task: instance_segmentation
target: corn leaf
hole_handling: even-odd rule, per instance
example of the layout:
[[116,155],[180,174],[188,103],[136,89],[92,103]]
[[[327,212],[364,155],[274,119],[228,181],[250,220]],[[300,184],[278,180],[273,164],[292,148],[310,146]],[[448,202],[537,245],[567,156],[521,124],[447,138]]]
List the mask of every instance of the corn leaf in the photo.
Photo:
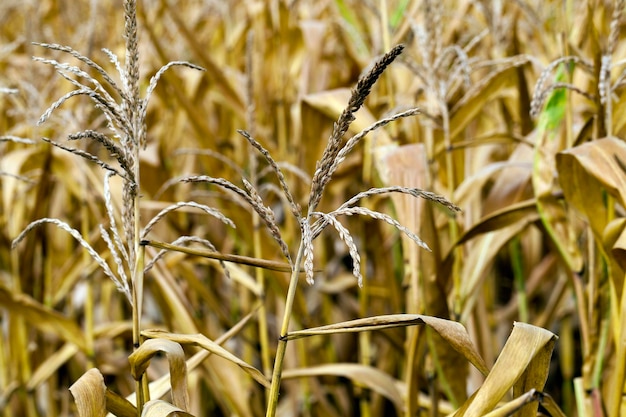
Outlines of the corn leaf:
[[[454,416],[459,417],[481,417],[495,409],[501,399],[512,387],[516,393],[521,387],[533,388],[539,391],[543,390],[548,370],[546,362],[550,357],[557,337],[547,330],[520,322],[514,324],[513,330],[491,371],[479,389]],[[519,415],[524,416],[536,416],[536,405],[524,408]]]
[[16,294],[12,292],[0,283],[0,304],[9,311],[24,318],[30,325],[43,332],[52,333],[61,339],[74,344],[84,351],[86,348],[86,344],[83,332],[74,320],[69,319],[58,312],[50,308],[45,306],[34,299],[24,294]]
[[287,340],[291,340],[318,335],[324,335],[344,333],[351,333],[427,324],[440,335],[456,350],[460,353],[482,373],[487,374],[488,368],[475,348],[466,330],[460,323],[439,318],[415,314],[396,314],[370,317],[342,322],[288,333]]
[[189,406],[189,396],[187,388],[187,370],[184,352],[180,344],[174,342],[166,339],[150,339],[145,342],[129,356],[129,360],[131,367],[131,373],[135,380],[139,380],[147,368],[151,360],[157,353],[162,352],[166,353],[169,364],[171,385],[172,389],[172,401],[174,405],[184,410],[188,410]]
[[107,415],[106,402],[106,387],[104,383],[104,378],[98,369],[92,368],[84,374],[69,388],[76,402],[78,413],[80,417],[103,417]]
[[158,338],[152,340],[169,340],[181,344],[191,344],[202,348],[235,364],[241,368],[263,386],[269,388],[270,385],[268,380],[259,370],[240,359],[213,341],[201,334],[193,334],[191,335],[171,333],[158,330],[148,330],[141,332],[145,337]]
[[165,401],[159,400],[153,400],[147,402],[144,407],[141,416],[144,417],[168,417],[173,415],[181,417],[193,417],[193,415]]

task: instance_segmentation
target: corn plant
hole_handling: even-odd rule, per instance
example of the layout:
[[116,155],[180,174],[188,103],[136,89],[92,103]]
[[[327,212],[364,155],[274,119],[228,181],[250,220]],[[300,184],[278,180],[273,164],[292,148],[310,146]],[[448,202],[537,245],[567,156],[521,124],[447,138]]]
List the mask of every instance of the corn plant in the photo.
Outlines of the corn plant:
[[[206,415],[450,415],[463,416],[536,415],[540,403],[545,415],[620,416],[624,381],[622,240],[626,152],[623,148],[623,1],[549,2],[526,0],[507,3],[391,0],[359,2],[348,0],[179,3],[164,0],[142,4],[126,0],[118,22],[114,5],[79,2],[68,9],[44,0],[40,9],[6,3],[0,49],[0,315],[5,343],[0,344],[0,412],[7,415]],[[45,82],[53,71],[66,82]],[[25,38],[14,34],[23,20]],[[94,53],[94,45],[111,47]]]

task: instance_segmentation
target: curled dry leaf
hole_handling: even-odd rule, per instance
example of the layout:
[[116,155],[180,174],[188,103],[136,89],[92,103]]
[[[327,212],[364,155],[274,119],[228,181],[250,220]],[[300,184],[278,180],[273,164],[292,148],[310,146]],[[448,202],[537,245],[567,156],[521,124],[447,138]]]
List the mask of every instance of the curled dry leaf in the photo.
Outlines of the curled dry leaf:
[[168,417],[174,415],[174,416],[185,417],[189,416],[193,417],[193,415],[165,401],[159,400],[153,400],[147,402],[144,407],[141,416],[144,417]]
[[[221,345],[233,337],[241,332],[255,315],[260,305],[254,309],[215,341],[216,344]],[[169,390],[171,386],[171,382],[169,374],[165,374],[158,379],[149,384],[150,393],[155,398],[159,398],[166,394]],[[186,361],[188,371],[190,372],[202,364],[212,353],[210,350],[201,350]],[[145,330],[142,335],[146,337],[158,337],[162,332],[158,330]],[[134,392],[127,398],[131,402],[136,402],[136,396]]]
[[172,401],[174,405],[188,411],[189,403],[189,399],[187,387],[187,369],[184,352],[180,344],[166,339],[151,339],[146,341],[128,357],[131,367],[131,374],[138,381],[147,368],[152,357],[159,352],[165,352],[169,361],[170,375],[172,390]]
[[[611,314],[613,323],[612,330],[616,341],[623,340],[626,330],[626,295],[624,288],[623,270],[626,266],[626,235],[622,218],[611,221],[611,214],[607,208],[605,192],[610,194],[623,208],[626,204],[626,173],[623,166],[626,161],[626,146],[621,138],[609,137],[590,142],[564,151],[557,155],[556,164],[560,176],[568,179],[560,184],[567,199],[586,219],[599,243],[597,246],[605,251],[611,277],[612,290]],[[613,387],[622,387],[626,378],[626,348],[623,343],[616,342],[615,363],[609,379]],[[620,390],[615,389],[613,394],[609,396],[609,415],[617,415],[624,398],[618,394]]]
[[605,251],[612,254],[611,261],[612,264],[616,263],[618,265],[612,265],[615,270],[614,273],[618,275],[614,276],[618,284],[624,277],[623,271],[626,270],[626,218],[620,217],[609,222],[604,229],[602,240]]
[[117,417],[137,417],[137,409],[135,405],[125,398],[114,392],[108,389],[106,391],[106,406],[109,413]]
[[603,193],[603,188],[624,206],[626,205],[626,174],[619,165],[619,161],[626,162],[626,145],[623,140],[612,137],[597,140],[560,152],[556,157],[556,165],[560,178],[568,179],[560,183],[567,201],[581,213],[583,214],[591,226],[596,237],[600,237],[603,233],[608,221],[606,206],[603,202],[605,197]]
[[103,417],[107,415],[106,404],[106,387],[104,383],[104,378],[98,369],[92,368],[80,377],[69,389],[75,400],[77,407],[78,413],[80,417]]
[[[512,388],[516,397],[532,389],[543,390],[549,368],[549,362],[557,336],[545,329],[523,323],[516,323],[514,328],[496,362],[485,381],[475,394],[456,412],[455,417],[475,417],[484,416],[495,408],[506,393]],[[536,416],[537,404],[533,406],[524,407],[517,415],[524,417]]]
[[190,344],[198,346],[239,366],[258,382],[267,388],[270,386],[268,379],[257,369],[251,365],[240,359],[222,347],[217,343],[213,341],[201,334],[178,334],[157,330],[147,330],[142,332],[143,337],[159,338],[150,340],[167,340],[181,344]]

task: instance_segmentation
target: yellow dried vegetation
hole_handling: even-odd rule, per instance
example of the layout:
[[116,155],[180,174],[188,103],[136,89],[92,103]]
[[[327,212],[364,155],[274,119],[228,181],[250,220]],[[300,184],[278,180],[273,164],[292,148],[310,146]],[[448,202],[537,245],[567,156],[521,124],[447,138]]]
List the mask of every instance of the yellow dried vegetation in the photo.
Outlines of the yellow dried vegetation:
[[38,1],[2,0],[0,7],[0,416],[6,416],[429,416],[626,416],[626,143],[626,50],[623,0],[546,1],[394,0]]

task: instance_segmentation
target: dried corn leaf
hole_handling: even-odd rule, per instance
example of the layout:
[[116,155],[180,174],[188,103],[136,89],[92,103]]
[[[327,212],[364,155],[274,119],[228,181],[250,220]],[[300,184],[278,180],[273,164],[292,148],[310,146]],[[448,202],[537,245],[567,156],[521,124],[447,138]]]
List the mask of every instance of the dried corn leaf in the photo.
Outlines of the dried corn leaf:
[[69,389],[75,400],[79,417],[103,417],[107,415],[106,402],[106,387],[104,383],[104,378],[98,369],[92,368],[80,377]]
[[[418,199],[397,193],[391,195],[399,222],[422,237],[431,247],[432,251],[415,251],[415,243],[406,237],[402,236],[405,272],[406,313],[422,313],[437,317],[450,317],[447,303],[440,301],[446,299],[445,290],[449,276],[441,272],[441,252],[439,240],[440,235],[435,218],[434,206],[424,199]],[[409,145],[377,147],[374,154],[377,168],[385,185],[398,185],[410,188],[431,189],[431,178],[426,149],[422,143]],[[442,364],[439,378],[447,384],[451,393],[450,397],[458,400],[459,405],[467,397],[466,378],[469,368],[465,359],[448,343],[434,333],[429,342],[430,349],[434,350],[433,354]],[[414,399],[417,393],[409,393]],[[417,339],[410,342],[417,344]],[[416,334],[409,337],[417,338]]]
[[626,174],[622,169],[618,161],[626,162],[626,144],[620,139],[612,137],[597,140],[560,152],[556,157],[556,166],[560,177],[564,179],[560,184],[568,202],[585,216],[597,237],[602,236],[608,220],[606,205],[604,201],[603,189],[619,201],[622,206],[626,206]]
[[[502,202],[502,198],[505,190],[507,198],[510,194],[519,195],[518,191],[525,188],[524,177],[523,171],[528,171],[528,178],[530,178],[530,163],[518,162],[509,160],[505,162],[494,162],[480,169],[474,174],[466,177],[454,192],[453,201],[460,206],[465,207],[472,201],[481,201],[482,197],[478,190],[483,190],[489,181],[494,179],[495,183],[490,194],[494,197],[498,198],[498,203]],[[506,205],[503,201],[502,207]],[[486,207],[485,211],[490,211]],[[506,189],[502,190],[503,185]]]
[[[538,122],[539,127],[534,152],[532,179],[533,188],[537,202],[537,206],[543,225],[556,248],[571,271],[580,271],[583,265],[582,255],[578,247],[571,220],[566,209],[554,194],[557,189],[557,178],[555,174],[557,153],[566,147],[565,134],[561,128],[564,122],[565,112],[567,105],[567,95],[565,89],[561,88],[552,91],[546,101]],[[566,79],[566,72],[565,65],[560,65],[555,78],[556,83]]]
[[[522,375],[516,382],[513,388],[513,396],[518,397],[533,390],[543,390],[550,370],[550,363],[552,354],[557,337],[549,331],[536,327],[529,327],[527,332],[542,333],[532,336],[537,340],[542,337],[547,338],[546,342],[540,341],[544,345],[537,344],[538,348],[536,353]],[[519,417],[532,417],[536,416],[539,405],[535,402],[518,413]],[[529,326],[520,322],[517,326]]]
[[525,225],[532,223],[539,220],[539,216],[535,200],[527,200],[517,204],[513,204],[483,218],[466,232],[461,237],[456,245],[460,245],[473,238],[484,233],[492,232],[520,222]]
[[137,408],[129,401],[123,397],[118,394],[108,389],[106,391],[106,407],[108,411],[112,414],[117,417],[137,417]]
[[415,314],[396,314],[394,315],[385,315],[353,320],[339,323],[297,331],[289,332],[285,339],[289,340],[318,335],[361,332],[425,324],[429,326],[445,339],[454,349],[460,353],[482,373],[486,375],[489,370],[474,346],[466,330],[460,323],[435,317]]
[[[493,410],[506,393],[512,388],[516,391],[523,387],[530,389],[542,390],[549,370],[549,361],[556,338],[554,334],[544,329],[523,323],[515,323],[513,330],[495,364],[483,384],[455,415],[455,417],[480,417]],[[536,416],[536,405],[522,409],[520,416]]]
[[[173,21],[193,51],[201,66],[206,70],[208,75],[213,81],[213,86],[224,96],[226,104],[230,105],[235,112],[241,114],[244,112],[243,95],[220,67],[207,52],[207,48],[203,44],[199,42],[197,38],[179,13],[178,8],[173,6],[169,2],[165,2],[166,8]],[[150,26],[149,24],[144,26]]]
[[542,393],[536,390],[531,390],[499,407],[495,410],[485,415],[484,417],[505,417],[513,415],[521,409],[527,405],[541,400]]
[[543,408],[547,411],[550,416],[555,417],[566,417],[566,416],[559,406],[551,396],[545,393],[542,393],[541,403]]
[[214,355],[212,355],[203,363],[204,373],[207,377],[205,380],[209,390],[215,394],[216,400],[222,409],[227,410],[224,414],[243,417],[253,417],[255,414],[253,410],[253,404],[248,396],[240,394],[250,391],[254,387],[249,378],[241,373],[237,365],[230,361]]
[[[306,104],[327,116],[331,119],[336,120],[342,113],[350,99],[352,92],[346,88],[331,90],[307,95],[302,99]],[[378,120],[366,107],[362,107],[356,115],[356,119],[351,123],[349,130],[356,134],[370,126]],[[386,145],[391,143],[392,141],[388,134],[382,129],[377,130],[377,140],[379,145]]]
[[77,324],[60,313],[50,308],[45,306],[34,299],[24,294],[14,294],[7,288],[0,283],[0,303],[9,313],[21,316],[32,326],[41,331],[55,334],[61,339],[74,344],[84,351],[86,348],[84,333]]
[[171,385],[172,389],[172,401],[174,405],[188,411],[189,403],[189,399],[187,387],[187,369],[184,352],[181,345],[170,340],[164,339],[150,339],[145,342],[129,356],[129,360],[131,367],[131,373],[135,380],[139,380],[147,368],[153,356],[160,352],[165,352],[169,363]]
[[[10,153],[10,157],[6,156],[0,159],[0,171],[17,175],[26,173],[28,165],[36,161],[41,164],[40,160],[43,156],[41,149],[33,146],[26,149],[15,150]],[[10,208],[14,204],[15,196],[19,194],[19,188],[22,184],[21,180],[8,176],[2,176],[2,200],[4,208]],[[10,228],[8,232],[13,232]]]
[[626,125],[626,94],[622,93],[619,97],[618,101],[613,104],[612,122],[614,127],[614,134],[619,136],[623,136],[623,130]]
[[598,245],[601,249],[603,247],[608,261],[609,275],[612,279],[612,284],[615,295],[622,294],[624,281],[624,272],[626,269],[626,218],[622,218],[611,220],[605,228],[602,238],[602,246]]
[[179,416],[188,416],[193,417],[193,415],[165,401],[159,400],[153,400],[147,402],[144,406],[141,416],[144,417],[168,417],[172,415]]
[[[506,166],[493,177],[493,183],[488,186],[488,193],[485,199],[476,190],[486,190],[485,188],[472,190],[471,187],[467,193],[473,192],[477,202],[480,206],[485,214],[493,212],[534,197],[531,182],[534,149],[529,146],[526,143],[517,145],[508,158],[506,162]],[[489,166],[479,170],[489,170]],[[533,142],[532,138],[528,138],[528,142]]]
[[566,209],[553,193],[556,188],[556,179],[554,175],[555,165],[555,150],[554,143],[548,140],[548,134],[541,134],[542,139],[537,141],[535,149],[535,159],[533,169],[532,181],[537,203],[537,208],[544,226],[563,259],[571,271],[580,271],[582,267],[582,255],[578,246],[572,229],[571,218],[567,213]]
[[626,206],[626,174],[620,165],[620,161],[626,161],[626,146],[622,140],[617,138],[604,138],[569,149],[558,154],[556,159],[559,176],[567,180],[561,182],[561,186],[568,203],[581,213],[589,224],[597,240],[607,253],[612,264],[616,262],[611,275],[617,291],[621,292],[623,277],[617,266],[623,270],[626,266],[626,238],[623,231],[623,226],[618,223],[609,224],[609,214],[607,206],[605,193],[610,193],[622,206]]
[[[291,266],[286,263],[238,255],[226,254],[204,249],[196,248],[192,248],[170,244],[153,240],[143,240],[140,244],[151,246],[156,248],[188,254],[189,255],[202,257],[245,265],[253,266],[270,270],[285,272],[291,272]],[[258,295],[260,290],[253,283],[245,282],[241,283]]]
[[[611,294],[616,303],[611,303],[612,329],[615,335],[615,340],[622,340],[622,336],[626,331],[624,326],[626,315],[626,298],[623,290],[624,280],[623,272],[626,267],[626,222],[622,217],[609,222],[609,213],[605,199],[605,192],[610,194],[623,206],[626,200],[626,174],[622,166],[626,158],[626,146],[619,138],[605,138],[584,144],[560,153],[557,157],[557,165],[560,175],[567,176],[568,180],[562,184],[564,194],[576,209],[582,213],[588,222],[606,254],[609,261],[611,281]],[[612,375],[614,386],[623,386],[625,377],[624,368],[624,343],[617,343],[615,371]],[[619,409],[620,397],[613,395],[610,399],[610,409],[615,413]]]
[[39,365],[26,385],[27,390],[32,391],[38,387],[54,374],[63,365],[79,351],[78,346],[72,343],[66,343],[61,348],[51,355],[49,356]]
[[[171,386],[171,381],[169,373],[162,376],[149,384],[150,393],[155,398],[160,398],[170,390]],[[219,345],[224,343],[242,331],[242,330],[256,313],[258,306],[254,310],[243,318],[215,341]],[[211,352],[207,350],[201,350],[185,362],[189,373],[203,363],[211,354]],[[136,396],[133,392],[127,399],[131,403],[136,403]]]
[[235,364],[241,368],[262,385],[269,389],[270,384],[267,378],[257,369],[251,365],[240,359],[213,341],[201,334],[177,334],[159,330],[146,330],[142,332],[143,336],[151,338],[157,338],[161,340],[169,340],[181,344],[191,344],[202,348]]
[[164,302],[161,306],[163,310],[168,311],[170,322],[176,325],[175,330],[187,333],[194,333],[198,332],[192,313],[189,309],[191,304],[173,276],[169,270],[161,265],[156,264],[156,268],[152,268],[151,276],[154,282],[162,293]]
[[529,59],[522,56],[511,60],[505,67],[494,72],[485,78],[466,93],[464,97],[455,105],[451,111],[450,128],[450,136],[454,138],[461,133],[470,122],[481,113],[486,106],[491,102],[505,94],[508,88],[516,85],[517,77],[517,73],[516,68],[527,63]]
[[[473,244],[470,252],[463,265],[461,281],[461,303],[462,307],[461,318],[461,322],[465,322],[468,318],[472,310],[477,299],[480,295],[478,289],[487,276],[486,272],[492,265],[496,257],[504,245],[506,245],[512,238],[520,233],[527,225],[525,222],[518,222],[491,232],[478,236]],[[445,264],[450,264],[453,258],[449,255],[446,260]]]
[[366,387],[379,394],[389,399],[395,405],[399,416],[404,408],[406,393],[406,387],[403,382],[393,378],[379,369],[369,366],[351,363],[337,363],[298,369],[289,369],[284,371],[282,377],[283,379],[331,375],[348,378],[358,385]]
[[335,0],[335,4],[343,21],[342,27],[345,31],[349,39],[349,43],[353,44],[360,58],[370,56],[369,48],[364,39],[363,31],[363,23],[362,25],[363,18],[353,11],[356,9],[347,4],[345,0]]

